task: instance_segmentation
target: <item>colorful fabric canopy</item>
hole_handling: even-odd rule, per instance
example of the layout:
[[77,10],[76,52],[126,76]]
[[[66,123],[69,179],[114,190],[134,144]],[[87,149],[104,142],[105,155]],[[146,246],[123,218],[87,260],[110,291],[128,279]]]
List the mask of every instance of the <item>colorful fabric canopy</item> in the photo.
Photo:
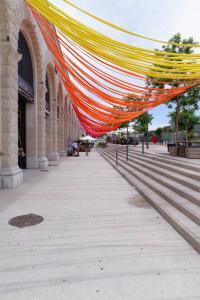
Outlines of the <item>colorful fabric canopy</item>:
[[[200,76],[200,54],[173,54],[153,51],[132,46],[118,42],[82,24],[68,15],[63,11],[46,0],[27,0],[37,21],[47,45],[54,57],[57,70],[64,83],[75,111],[80,121],[82,126],[89,135],[94,136],[98,136],[115,129],[125,122],[137,117],[152,108],[171,99],[176,96],[181,94],[197,84]],[[147,76],[158,78],[163,81],[169,79],[176,79],[180,86],[176,88],[148,88],[146,84],[149,80]]]

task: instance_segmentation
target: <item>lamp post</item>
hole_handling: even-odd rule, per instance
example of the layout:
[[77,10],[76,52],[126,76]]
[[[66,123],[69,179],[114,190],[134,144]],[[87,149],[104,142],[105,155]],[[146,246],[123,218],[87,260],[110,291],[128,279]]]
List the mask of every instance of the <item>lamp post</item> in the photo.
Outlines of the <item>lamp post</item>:
[[147,118],[146,131],[146,140],[147,138],[146,143],[146,148],[149,149],[149,140],[148,142],[149,136],[149,130],[148,119],[149,115],[147,111]]
[[128,139],[129,133],[128,129],[129,123],[127,125],[127,138],[126,151],[126,159],[128,162]]
[[148,126],[147,124],[146,138],[146,148],[149,149],[149,140],[147,139],[149,139]]
[[142,134],[142,154],[144,154],[144,134]]

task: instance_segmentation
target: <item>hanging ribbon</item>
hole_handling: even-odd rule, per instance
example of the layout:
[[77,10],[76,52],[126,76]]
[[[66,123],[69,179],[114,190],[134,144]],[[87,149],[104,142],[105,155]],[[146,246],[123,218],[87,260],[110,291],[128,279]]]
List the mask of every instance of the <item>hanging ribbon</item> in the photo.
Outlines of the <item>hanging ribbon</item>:
[[[150,109],[168,101],[186,91],[190,88],[198,84],[198,80],[188,81],[182,78],[189,78],[188,67],[192,68],[190,75],[195,74],[194,78],[197,78],[197,72],[193,72],[194,68],[198,69],[198,63],[186,64],[185,54],[180,61],[176,55],[170,63],[170,69],[165,67],[165,61],[170,59],[170,55],[166,60],[163,55],[151,54],[152,60],[152,69],[155,63],[155,57],[159,56],[160,67],[163,59],[162,72],[163,76],[158,77],[168,80],[170,76],[176,76],[179,87],[169,88],[151,88],[147,87],[147,83],[150,79],[144,76],[144,72],[138,72],[138,63],[135,64],[134,71],[129,68],[124,68],[124,62],[129,60],[130,66],[136,61],[142,58],[143,69],[148,69],[144,62],[149,53],[144,51],[140,53],[137,47],[137,55],[133,60],[134,55],[130,50],[128,45],[123,44],[117,51],[115,40],[112,46],[112,40],[108,38],[111,44],[102,44],[102,50],[106,46],[109,53],[108,57],[103,56],[100,48],[101,42],[101,38],[97,39],[98,34],[91,30],[87,31],[85,27],[81,27],[79,22],[70,17],[66,19],[66,14],[49,3],[49,1],[43,1],[27,0],[31,5],[32,12],[39,26],[48,47],[54,57],[56,68],[67,90],[75,112],[82,126],[87,133],[95,137],[116,129],[123,123],[137,117]],[[122,64],[113,64],[112,59],[105,59],[112,56],[116,58],[121,54]],[[174,65],[177,59],[176,72],[172,71]],[[88,40],[92,46],[92,51],[87,44]],[[56,31],[49,22],[58,27]],[[160,80],[160,84],[165,85],[167,82]],[[68,24],[68,19],[72,22],[73,26]],[[66,26],[69,32],[65,36]],[[84,34],[79,33],[81,28]],[[193,62],[195,56],[191,56]],[[158,68],[154,68],[156,74]]]

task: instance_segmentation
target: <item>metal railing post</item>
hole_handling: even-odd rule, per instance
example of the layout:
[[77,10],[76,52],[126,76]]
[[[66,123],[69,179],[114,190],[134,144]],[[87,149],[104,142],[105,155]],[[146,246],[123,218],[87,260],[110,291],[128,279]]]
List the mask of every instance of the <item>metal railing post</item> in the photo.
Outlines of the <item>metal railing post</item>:
[[147,128],[146,139],[146,148],[149,149],[149,135],[148,130]]
[[142,138],[142,154],[144,154],[144,138]]
[[128,149],[129,151],[128,146],[128,141],[129,137],[128,126],[130,125],[127,125],[127,139],[126,152],[126,160],[127,162],[129,158],[128,155]]
[[116,149],[116,167],[118,164],[118,149]]

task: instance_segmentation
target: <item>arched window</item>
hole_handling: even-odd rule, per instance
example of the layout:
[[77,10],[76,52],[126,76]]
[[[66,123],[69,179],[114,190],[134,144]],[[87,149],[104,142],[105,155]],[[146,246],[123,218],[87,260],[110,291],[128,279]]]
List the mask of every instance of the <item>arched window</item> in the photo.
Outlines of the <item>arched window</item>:
[[45,95],[45,108],[47,112],[50,112],[50,99],[49,84],[48,77],[46,74],[46,82],[45,80],[46,85],[46,89],[47,91]]
[[19,32],[18,48],[18,52],[22,55],[22,59],[19,61],[18,66],[18,77],[19,93],[26,98],[27,101],[33,101],[34,99],[33,79],[33,70],[30,52],[26,40],[23,35],[22,32]]

